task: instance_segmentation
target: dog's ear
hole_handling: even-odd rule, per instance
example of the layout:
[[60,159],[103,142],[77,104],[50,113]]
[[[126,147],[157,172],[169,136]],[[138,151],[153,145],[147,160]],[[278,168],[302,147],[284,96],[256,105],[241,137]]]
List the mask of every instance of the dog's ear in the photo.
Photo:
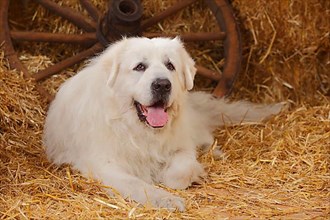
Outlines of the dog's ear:
[[194,78],[196,73],[195,62],[193,60],[185,50],[184,50],[186,58],[183,60],[185,60],[184,67],[184,73],[186,89],[189,90],[191,90],[193,88],[194,84]]
[[194,79],[196,72],[195,63],[194,61],[185,49],[183,44],[179,38],[180,37],[175,37],[173,40],[177,41],[180,45],[180,49],[179,47],[180,52],[181,60],[183,66],[183,70],[182,68],[184,79],[185,87],[187,90],[191,90],[193,88],[194,84]]
[[114,86],[116,80],[119,72],[121,55],[122,51],[126,44],[126,38],[123,38],[123,39],[109,46],[103,53],[100,58],[101,58],[101,62],[103,66],[103,70],[104,69],[108,75],[108,77],[107,84],[110,88]]

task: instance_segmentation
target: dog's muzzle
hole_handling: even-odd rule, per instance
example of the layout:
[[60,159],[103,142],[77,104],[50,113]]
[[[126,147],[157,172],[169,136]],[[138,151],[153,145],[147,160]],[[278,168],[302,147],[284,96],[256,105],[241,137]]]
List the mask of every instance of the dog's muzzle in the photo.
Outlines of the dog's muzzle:
[[154,128],[161,128],[165,126],[168,120],[168,112],[167,114],[169,97],[170,96],[172,87],[171,83],[168,79],[158,78],[152,82],[151,86],[152,100],[152,104],[148,106],[143,105],[135,100],[134,104],[136,108],[139,119],[143,122]]

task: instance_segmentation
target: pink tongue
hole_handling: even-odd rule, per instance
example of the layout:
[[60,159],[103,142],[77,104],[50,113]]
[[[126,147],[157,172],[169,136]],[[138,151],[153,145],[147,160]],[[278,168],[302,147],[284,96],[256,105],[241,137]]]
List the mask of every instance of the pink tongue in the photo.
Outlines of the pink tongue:
[[151,126],[156,127],[162,127],[166,124],[168,120],[168,116],[167,112],[165,112],[164,108],[160,107],[147,107],[146,119]]

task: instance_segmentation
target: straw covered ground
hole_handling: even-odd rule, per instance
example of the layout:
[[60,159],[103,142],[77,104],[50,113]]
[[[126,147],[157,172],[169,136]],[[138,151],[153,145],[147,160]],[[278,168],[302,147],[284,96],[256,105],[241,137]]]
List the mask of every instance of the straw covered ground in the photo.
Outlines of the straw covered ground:
[[[34,83],[23,78],[22,74],[10,68],[1,48],[0,53],[0,219],[182,219],[265,219],[330,219],[330,213],[330,74],[330,44],[329,40],[330,20],[330,1],[312,0],[299,1],[295,0],[232,0],[242,33],[243,47],[243,66],[234,88],[231,99],[245,99],[260,103],[286,101],[290,104],[289,108],[262,125],[244,125],[233,127],[220,128],[215,131],[216,142],[221,145],[225,156],[216,161],[209,152],[199,158],[209,175],[203,184],[193,186],[186,190],[177,191],[169,190],[186,199],[187,211],[182,213],[139,206],[135,203],[126,201],[119,196],[112,198],[105,194],[100,183],[83,177],[69,166],[56,167],[47,161],[41,140],[43,126],[47,105],[34,88]],[[22,1],[27,5],[18,7],[13,0],[11,7],[11,28],[22,29],[68,33],[80,32],[74,26],[36,5],[31,1]],[[20,58],[32,73],[73,54],[80,48],[72,46],[35,43],[21,43],[16,45]],[[153,31],[174,32],[180,33],[189,31],[214,30],[217,25],[212,25],[214,18],[202,3],[197,3],[181,13],[176,14],[171,19],[153,27]],[[223,62],[219,56],[220,42],[208,42],[195,45],[187,44],[187,47],[197,62],[214,69],[219,68]],[[52,77],[41,84],[51,92],[55,92],[60,84],[82,66],[77,66],[60,75]],[[144,16],[147,18],[177,1],[144,1]],[[207,80],[197,77],[198,89],[209,90],[214,85]],[[78,10],[82,10],[75,0],[57,0],[61,4],[68,5]],[[106,6],[98,3],[99,9],[104,10]]]

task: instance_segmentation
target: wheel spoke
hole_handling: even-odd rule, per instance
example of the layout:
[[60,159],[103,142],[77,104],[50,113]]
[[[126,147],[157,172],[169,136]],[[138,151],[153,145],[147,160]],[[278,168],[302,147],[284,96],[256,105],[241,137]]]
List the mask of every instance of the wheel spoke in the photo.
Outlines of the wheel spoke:
[[[11,67],[12,68],[22,72],[24,77],[24,78],[31,79],[31,75],[28,71],[26,67],[21,63],[15,51],[9,34],[8,17],[8,12],[9,0],[3,0],[1,1],[0,2],[0,27],[2,31],[0,31],[0,42],[4,42],[2,46],[1,46],[3,49]],[[48,102],[50,102],[52,98],[50,95],[44,88],[37,84],[35,88],[46,100]]]
[[19,41],[30,41],[43,42],[64,43],[80,44],[91,45],[97,42],[96,35],[93,33],[87,33],[79,35],[75,34],[71,35],[69,34],[51,33],[35,32],[15,31],[11,31],[10,34],[12,38],[13,39]]
[[144,36],[149,38],[160,37],[169,37],[173,38],[177,36],[179,36],[181,40],[186,41],[184,42],[202,41],[221,40],[223,40],[225,37],[225,33],[223,32],[213,32],[205,33],[207,32],[202,32],[200,33],[192,33],[178,34],[174,34],[156,33],[145,33]]
[[179,11],[195,2],[197,0],[182,0],[174,5],[159,13],[143,22],[142,21],[141,27],[141,31],[142,31],[156,24],[160,21],[174,14]]
[[1,1],[0,2],[0,16],[1,14],[0,21],[0,29],[1,27],[0,36],[1,48],[4,52],[7,59],[8,58],[9,63],[11,67],[12,68],[23,72],[24,76],[25,77],[29,79],[30,75],[27,69],[22,64],[19,60],[16,52],[14,49],[10,36],[9,32],[8,19],[8,13],[9,1],[11,0],[3,0]]
[[94,20],[96,22],[97,22],[101,15],[101,12],[88,0],[80,0],[81,5],[86,9],[89,14]]
[[202,66],[198,66],[198,65],[196,66],[197,72],[197,73],[206,77],[213,80],[218,81],[222,78],[221,75],[221,73],[214,71],[213,71]]
[[69,7],[64,6],[60,6],[57,4],[51,1],[47,0],[34,0],[46,8],[55,13],[68,20],[74,24],[78,27],[83,29],[88,32],[92,32],[95,31],[96,23],[85,19],[85,17],[73,10]]
[[101,44],[97,43],[92,47],[79,53],[74,56],[68,58],[52,66],[33,75],[36,81],[40,81],[63,70],[66,68],[67,68],[74,65],[95,54],[103,49],[103,47]]

